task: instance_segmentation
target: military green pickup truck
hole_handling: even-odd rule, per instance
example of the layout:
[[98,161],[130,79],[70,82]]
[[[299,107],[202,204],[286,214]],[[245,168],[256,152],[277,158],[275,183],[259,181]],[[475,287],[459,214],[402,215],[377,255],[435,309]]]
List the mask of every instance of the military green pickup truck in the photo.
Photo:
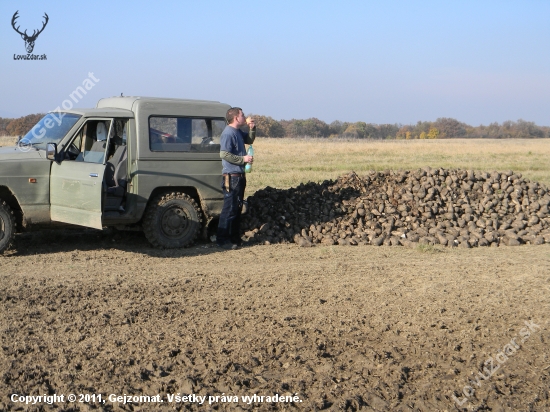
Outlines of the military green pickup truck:
[[223,203],[221,187],[220,135],[226,124],[225,115],[230,105],[209,101],[138,97],[114,97],[100,100],[96,108],[47,113],[16,146],[0,148],[0,253],[9,248],[16,232],[43,225],[56,226],[69,224],[92,228],[116,227],[120,229],[142,230],[152,245],[163,248],[189,247],[214,218],[219,217]]

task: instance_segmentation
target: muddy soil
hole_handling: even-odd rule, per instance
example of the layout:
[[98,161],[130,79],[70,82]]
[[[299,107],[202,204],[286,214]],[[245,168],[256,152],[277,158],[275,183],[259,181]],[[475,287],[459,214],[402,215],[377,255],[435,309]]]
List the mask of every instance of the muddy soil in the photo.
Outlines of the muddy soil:
[[[464,249],[428,247],[413,249],[395,248],[320,246],[301,248],[294,244],[246,247],[236,251],[220,251],[205,243],[181,251],[152,250],[142,234],[89,231],[40,232],[17,235],[15,249],[0,257],[0,411],[30,410],[80,411],[95,410],[344,410],[355,411],[550,410],[549,390],[550,368],[550,245]],[[11,400],[14,395],[65,395],[64,403],[27,405]],[[109,394],[156,396],[165,402],[145,402],[146,398],[126,404],[109,400]],[[69,394],[102,394],[104,402],[66,402]],[[243,401],[241,396],[281,396],[294,402]],[[179,394],[196,398],[169,402],[170,396]],[[196,401],[199,396],[207,397],[202,407]],[[220,397],[209,404],[207,396]]]

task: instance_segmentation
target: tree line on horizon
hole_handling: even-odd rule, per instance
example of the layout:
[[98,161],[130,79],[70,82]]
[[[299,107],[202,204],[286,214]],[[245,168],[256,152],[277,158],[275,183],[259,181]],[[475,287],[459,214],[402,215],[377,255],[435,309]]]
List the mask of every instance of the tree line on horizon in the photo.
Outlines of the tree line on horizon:
[[[259,115],[253,115],[256,121],[257,129],[257,136],[279,138],[285,137],[292,138],[310,137],[325,138],[381,139],[400,139],[404,140],[419,139],[479,138],[494,138],[498,139],[515,138],[550,138],[550,126],[539,126],[534,123],[520,119],[516,121],[506,121],[501,124],[495,122],[486,126],[482,125],[475,127],[451,118],[439,118],[435,121],[419,121],[414,125],[390,124],[377,124],[362,122],[343,122],[336,120],[329,124],[316,118],[283,120],[276,120],[269,116]],[[0,135],[17,136],[24,136],[45,114],[32,114],[18,118],[0,118]]]
[[33,114],[25,116],[18,118],[0,118],[0,136],[23,136],[27,134],[31,129],[45,114]]
[[550,138],[550,126],[539,126],[534,123],[520,119],[516,122],[512,121],[506,121],[501,124],[495,122],[486,126],[482,125],[475,127],[451,118],[439,118],[435,121],[419,121],[414,125],[390,124],[377,124],[362,122],[343,122],[337,120],[329,124],[316,118],[284,120],[278,121],[268,116],[258,115],[253,115],[256,121],[257,129],[257,136],[264,137],[312,137],[370,139],[401,139],[405,140],[416,139],[482,138],[495,138],[499,139],[512,138]]

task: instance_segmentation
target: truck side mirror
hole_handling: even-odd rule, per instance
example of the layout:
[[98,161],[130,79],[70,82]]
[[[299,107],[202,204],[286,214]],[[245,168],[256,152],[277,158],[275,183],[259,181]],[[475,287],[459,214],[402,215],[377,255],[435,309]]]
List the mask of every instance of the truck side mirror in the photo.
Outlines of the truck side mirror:
[[55,143],[48,143],[46,147],[46,158],[49,160],[56,160],[57,154],[57,144]]

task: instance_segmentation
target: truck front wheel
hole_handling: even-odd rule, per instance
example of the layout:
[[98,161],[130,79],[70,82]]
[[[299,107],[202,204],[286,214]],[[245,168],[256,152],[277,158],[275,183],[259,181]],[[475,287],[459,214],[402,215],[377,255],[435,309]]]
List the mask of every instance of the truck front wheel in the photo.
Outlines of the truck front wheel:
[[187,247],[193,244],[201,228],[201,212],[195,201],[189,196],[181,192],[163,193],[152,200],[146,211],[143,223],[143,229],[146,237],[153,246],[163,248],[178,248]]
[[0,253],[6,250],[10,247],[14,237],[15,233],[15,218],[13,212],[6,202],[0,199]]

